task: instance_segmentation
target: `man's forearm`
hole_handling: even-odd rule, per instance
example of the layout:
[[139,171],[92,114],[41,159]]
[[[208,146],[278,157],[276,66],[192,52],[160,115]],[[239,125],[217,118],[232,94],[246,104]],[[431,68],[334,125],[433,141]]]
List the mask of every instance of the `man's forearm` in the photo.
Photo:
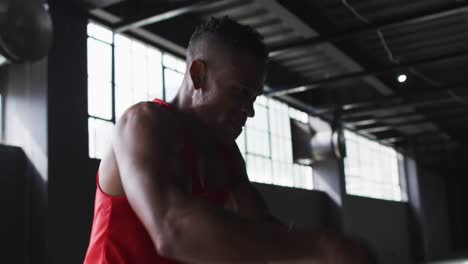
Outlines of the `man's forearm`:
[[191,209],[173,220],[175,228],[176,237],[173,241],[175,248],[173,257],[183,261],[199,263],[209,263],[238,262],[247,263],[251,262],[260,263],[264,262],[297,260],[305,258],[311,259],[319,254],[320,242],[319,234],[290,232],[282,226],[269,224],[262,225],[245,219],[221,209],[212,207],[203,201],[196,201]]

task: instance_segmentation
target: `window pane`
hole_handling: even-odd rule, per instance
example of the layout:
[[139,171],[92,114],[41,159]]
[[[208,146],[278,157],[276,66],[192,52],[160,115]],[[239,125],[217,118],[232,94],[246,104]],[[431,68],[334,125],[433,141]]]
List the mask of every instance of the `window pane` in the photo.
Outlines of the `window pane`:
[[127,87],[130,89],[132,81],[132,62],[131,55],[132,55],[131,51],[130,46],[115,46],[115,79],[116,85]]
[[117,119],[130,106],[139,102],[146,101],[150,101],[155,98],[162,98],[162,76],[161,55],[160,51],[141,42],[133,40],[123,36],[118,36],[116,39],[116,115]]
[[254,106],[255,111],[255,115],[253,118],[249,118],[247,121],[247,127],[256,129],[257,130],[268,132],[268,112],[267,114],[268,109],[266,107],[256,104]]
[[271,184],[272,183],[271,164],[271,160],[270,160],[266,158],[247,154],[247,170],[249,177],[250,180],[252,181]]
[[88,118],[89,142],[89,156],[92,158],[102,159],[105,153],[108,149],[110,142],[111,135],[112,133],[113,123],[92,118]]
[[130,50],[131,48],[131,44],[132,40],[130,38],[120,34],[116,34],[115,37],[115,44],[116,48],[122,49],[125,50]]
[[247,152],[263,156],[268,158],[270,157],[268,133],[267,133],[263,131],[259,131],[252,128],[248,128],[246,129],[247,139]]
[[296,120],[300,121],[304,123],[308,123],[308,117],[307,113],[304,112],[293,108],[289,108],[289,111],[290,117]]
[[140,91],[134,91],[133,96],[133,98],[132,105],[137,103],[142,102],[148,101],[148,94]]
[[182,83],[183,79],[184,76],[182,74],[170,69],[165,68],[164,72],[165,76],[164,75],[165,85],[165,100],[167,101],[171,101],[176,95]]
[[245,160],[245,129],[243,129],[243,130],[236,140],[236,143],[239,149],[239,150],[244,158]]
[[96,143],[95,128],[95,119],[93,118],[88,118],[88,141],[89,147],[88,145],[89,151],[89,157],[92,158],[96,158],[96,152],[95,147]]
[[131,55],[132,62],[131,68],[132,74],[132,89],[138,94],[144,94],[148,92],[147,88],[148,84],[147,74],[147,62],[146,58],[147,54],[146,51],[146,47],[143,43],[136,41],[132,41],[132,57]]
[[268,98],[262,95],[260,96],[258,96],[255,102],[255,104],[265,106],[269,105],[268,104]]
[[179,71],[179,72],[184,73],[185,71],[185,61],[174,56],[168,53],[164,53],[162,60],[163,60],[163,65],[168,68]]
[[[302,166],[293,164],[292,153],[292,146],[290,130],[290,120],[291,112],[294,117],[299,119],[304,122],[308,122],[308,115],[305,113],[292,108],[283,103],[260,95],[254,105],[256,114],[255,117],[248,120],[245,131],[247,156],[248,172],[256,175],[249,176],[251,180],[259,182],[270,183],[277,185],[308,189],[313,189],[312,167]],[[259,162],[260,159],[264,162]],[[255,164],[248,164],[252,162]]]
[[348,194],[356,195],[389,200],[401,201],[401,187],[399,182],[398,165],[398,157],[396,151],[391,148],[370,140],[348,131],[345,131],[345,136],[347,147],[347,156],[345,160],[346,190]]
[[312,168],[308,166],[299,165],[294,163],[293,167],[294,171],[294,187],[299,188],[309,189],[313,189],[313,181]]
[[273,166],[273,183],[277,185],[285,186],[289,187],[293,187],[293,164],[289,164],[281,162],[276,162]]
[[126,109],[130,107],[133,103],[133,93],[131,89],[129,87],[116,85],[116,98],[115,102],[116,112],[116,121],[124,113]]
[[177,58],[167,53],[164,53],[163,58],[163,65],[168,68],[170,68],[175,70],[177,67]]
[[112,99],[111,82],[104,82],[90,78],[88,80],[88,114],[97,117],[103,118],[108,120],[112,119]]
[[112,60],[112,50],[110,45],[101,42],[88,37],[88,54],[87,52],[88,60],[88,77],[105,82],[111,82]]
[[88,36],[90,36],[110,44],[112,44],[112,41],[113,35],[112,31],[108,29],[98,25],[91,23],[90,22],[87,26],[87,30]]
[[268,116],[268,108],[259,104],[255,103],[254,106],[256,112],[254,118],[249,118],[246,124],[247,142],[247,152],[259,155],[270,158],[270,146]]
[[149,99],[151,100],[155,98],[163,99],[162,93],[163,89],[162,80],[162,74],[161,55],[160,51],[153,48],[149,48],[148,51],[148,87]]
[[4,64],[4,63],[8,62],[8,61],[4,56],[0,54],[0,65]]
[[183,60],[178,60],[177,67],[176,65],[176,70],[181,73],[185,73],[186,71],[186,62]]

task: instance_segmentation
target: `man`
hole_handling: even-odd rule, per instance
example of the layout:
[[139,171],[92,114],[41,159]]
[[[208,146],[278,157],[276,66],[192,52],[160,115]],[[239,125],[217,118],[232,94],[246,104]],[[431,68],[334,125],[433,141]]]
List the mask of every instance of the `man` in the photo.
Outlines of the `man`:
[[273,224],[264,202],[248,180],[243,159],[238,150],[235,141],[248,117],[254,117],[253,104],[257,96],[262,93],[267,57],[267,52],[258,33],[227,18],[212,19],[198,27],[190,40],[187,56],[187,70],[178,94],[170,104],[158,100],[136,104],[128,109],[116,124],[110,149],[102,161],[98,173],[94,223],[85,263],[137,263],[265,263],[269,262],[300,263],[370,263],[366,251],[349,240],[324,232],[303,232],[291,231],[278,224]]

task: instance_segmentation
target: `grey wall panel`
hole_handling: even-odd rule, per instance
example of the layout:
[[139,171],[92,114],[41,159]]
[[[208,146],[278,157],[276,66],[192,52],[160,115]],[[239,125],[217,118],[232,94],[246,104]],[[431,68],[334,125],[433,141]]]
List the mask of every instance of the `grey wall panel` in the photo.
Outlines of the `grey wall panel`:
[[0,184],[1,188],[0,195],[0,211],[2,214],[0,221],[0,259],[5,263],[24,263],[23,256],[26,250],[25,240],[26,232],[25,224],[26,220],[26,179],[25,175],[26,169],[26,157],[24,153],[20,148],[10,146],[0,145]]
[[23,219],[18,221],[23,223],[26,234],[22,239],[25,246],[24,258],[27,264],[30,260],[36,263],[47,263],[46,251],[47,199],[48,161],[47,114],[47,60],[45,59],[37,63],[16,65],[8,65],[5,70],[7,78],[4,82],[5,108],[5,142],[22,148],[26,155],[26,169],[23,176],[25,180],[24,185],[12,190],[16,191],[23,196],[24,202],[13,201],[12,206],[23,207],[25,211]]
[[345,231],[368,242],[378,255],[381,264],[392,264],[396,263],[403,264],[408,264],[413,263],[410,250],[410,240],[408,232],[408,205],[404,203],[380,200],[353,196],[347,196],[344,200],[344,205],[343,214]]
[[312,229],[328,227],[337,228],[337,222],[336,218],[333,214],[334,210],[333,209],[334,203],[328,195],[319,191],[313,191],[276,186],[272,185],[255,183],[255,186],[263,196],[272,214],[282,220],[286,224],[294,223],[294,227],[301,228]]
[[28,64],[16,64],[8,65],[7,70],[7,79],[5,87],[5,143],[21,147],[45,181],[48,175],[48,161],[47,157],[48,153],[47,126],[48,119],[47,114],[47,60],[43,60],[39,62]]
[[448,208],[447,210],[448,205],[446,193],[446,188],[445,175],[441,175],[437,170],[427,168],[419,167],[418,171],[420,182],[421,198],[424,205],[423,209],[425,217],[422,222],[426,249],[426,260],[434,260],[449,256],[451,252],[451,240],[449,227]]

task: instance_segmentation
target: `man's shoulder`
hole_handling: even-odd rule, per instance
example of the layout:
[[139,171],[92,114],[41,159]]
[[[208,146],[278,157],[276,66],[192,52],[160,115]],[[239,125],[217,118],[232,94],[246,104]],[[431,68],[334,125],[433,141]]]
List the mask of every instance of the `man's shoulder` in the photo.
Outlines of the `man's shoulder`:
[[176,118],[176,115],[174,110],[169,106],[153,102],[147,101],[143,102],[140,102],[130,107],[126,112],[126,113],[130,114],[134,114],[141,115],[149,117],[170,118]]
[[171,109],[167,106],[159,104],[152,102],[141,102],[132,106],[123,114],[121,119],[127,121],[130,119],[136,119],[139,121],[146,121],[152,124],[159,124],[163,123],[169,126],[175,126],[180,124],[180,117]]
[[166,106],[151,102],[140,102],[127,109],[117,123],[117,129],[119,130],[127,128],[131,128],[133,130],[144,130],[155,135],[165,135],[169,137],[174,138],[181,134],[182,128],[180,117],[171,109]]

